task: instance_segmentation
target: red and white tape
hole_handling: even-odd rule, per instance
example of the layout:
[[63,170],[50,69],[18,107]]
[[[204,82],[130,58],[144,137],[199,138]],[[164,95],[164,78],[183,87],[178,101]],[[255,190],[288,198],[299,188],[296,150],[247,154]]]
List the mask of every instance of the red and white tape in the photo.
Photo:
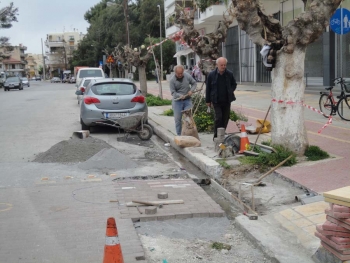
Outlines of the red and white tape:
[[[272,102],[282,103],[289,104],[300,104],[307,108],[324,116],[327,116],[324,113],[317,109],[302,102],[295,102],[290,100],[286,101],[282,100],[272,99]],[[321,133],[324,128],[325,128],[332,123],[332,116],[330,115],[326,124],[319,130],[318,129],[318,133]]]

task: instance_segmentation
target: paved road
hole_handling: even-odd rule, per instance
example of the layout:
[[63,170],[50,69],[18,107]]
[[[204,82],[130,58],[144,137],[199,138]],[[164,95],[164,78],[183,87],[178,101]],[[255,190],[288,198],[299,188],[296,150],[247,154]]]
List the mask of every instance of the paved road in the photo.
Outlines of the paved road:
[[[23,91],[13,90],[6,92],[0,89],[1,120],[0,135],[0,223],[1,227],[0,246],[0,262],[101,262],[103,254],[106,218],[111,215],[112,204],[105,202],[106,196],[113,193],[112,186],[101,180],[96,182],[89,179],[86,173],[63,165],[30,163],[37,154],[47,150],[53,145],[63,140],[68,140],[73,131],[79,129],[78,114],[78,108],[74,96],[74,86],[66,84],[55,84],[32,81],[30,88],[25,87]],[[77,195],[79,201],[75,200],[72,192],[81,189]],[[41,179],[47,176],[47,180]]]

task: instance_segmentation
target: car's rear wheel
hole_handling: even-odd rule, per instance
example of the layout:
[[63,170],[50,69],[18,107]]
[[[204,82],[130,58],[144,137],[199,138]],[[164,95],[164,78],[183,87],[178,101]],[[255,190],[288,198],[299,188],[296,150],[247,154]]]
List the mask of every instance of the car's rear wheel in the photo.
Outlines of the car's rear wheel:
[[[142,140],[148,140],[152,137],[153,133],[153,130],[151,126],[147,124],[143,124],[143,130],[137,133],[138,137]],[[141,130],[141,127],[140,128]]]
[[85,124],[82,120],[83,119],[80,119],[81,125],[82,130],[89,130],[90,132],[90,127],[86,125]]

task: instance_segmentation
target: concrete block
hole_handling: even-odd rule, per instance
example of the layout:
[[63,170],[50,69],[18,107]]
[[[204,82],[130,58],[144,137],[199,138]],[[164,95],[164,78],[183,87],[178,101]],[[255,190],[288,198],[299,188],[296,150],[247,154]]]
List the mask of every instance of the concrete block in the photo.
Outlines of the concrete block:
[[349,229],[345,228],[334,223],[329,221],[326,221],[322,226],[323,230],[329,231],[346,232],[350,232]]
[[315,236],[321,239],[321,241],[322,241],[334,249],[338,251],[344,251],[341,253],[346,254],[350,254],[350,244],[338,244],[334,242],[325,236],[324,236],[318,232],[315,232]]
[[145,209],[145,214],[150,215],[152,215],[157,213],[157,207],[148,207],[146,208]]
[[[350,237],[350,231],[348,232],[344,232],[329,230],[325,230],[323,227],[323,225],[317,225],[316,228],[316,230],[320,233],[325,236],[344,237]],[[331,224],[335,226],[333,227],[337,227],[336,225],[329,222]],[[345,227],[344,229],[346,230]]]
[[340,253],[336,250],[330,246],[326,243],[325,242],[321,242],[322,246],[327,250],[337,257],[338,259],[343,260],[350,260],[350,255],[344,255]]
[[335,203],[332,207],[332,210],[335,212],[339,212],[350,213],[350,207],[343,206],[339,205],[335,205]]
[[158,193],[158,198],[161,199],[167,199],[168,197],[168,193],[166,192],[162,192]]

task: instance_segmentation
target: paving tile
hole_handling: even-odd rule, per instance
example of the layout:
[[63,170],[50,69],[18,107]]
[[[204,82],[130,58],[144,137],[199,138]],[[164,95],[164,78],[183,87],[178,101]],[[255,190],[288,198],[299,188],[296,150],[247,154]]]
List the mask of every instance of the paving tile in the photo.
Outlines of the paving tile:
[[315,224],[321,224],[325,222],[326,220],[326,214],[318,214],[316,215],[308,216],[307,219],[311,221]]
[[302,218],[302,215],[296,212],[292,209],[288,209],[284,210],[278,213],[280,214],[287,219],[291,221],[299,218]]
[[303,217],[301,218],[297,218],[299,219],[292,220],[292,224],[293,223],[297,226],[301,228],[306,227],[314,224],[312,223],[314,222],[312,222],[307,219]]
[[324,214],[325,209],[329,207],[329,205],[327,202],[321,201],[319,202],[317,202],[309,204],[296,207],[293,208],[293,210],[297,212],[306,217],[313,215],[320,214]]

